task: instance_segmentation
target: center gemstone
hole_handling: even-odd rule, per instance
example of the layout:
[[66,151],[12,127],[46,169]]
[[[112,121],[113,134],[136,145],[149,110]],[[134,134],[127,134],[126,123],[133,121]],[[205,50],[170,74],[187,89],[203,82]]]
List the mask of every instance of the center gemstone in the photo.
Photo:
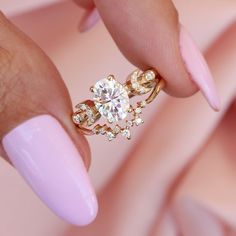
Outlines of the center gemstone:
[[99,81],[94,85],[93,90],[94,95],[93,99],[96,107],[100,114],[107,119],[109,123],[115,122],[119,120],[125,119],[128,113],[129,107],[130,107],[128,94],[126,90],[123,86],[123,85],[116,81],[115,79],[111,78],[106,78]]

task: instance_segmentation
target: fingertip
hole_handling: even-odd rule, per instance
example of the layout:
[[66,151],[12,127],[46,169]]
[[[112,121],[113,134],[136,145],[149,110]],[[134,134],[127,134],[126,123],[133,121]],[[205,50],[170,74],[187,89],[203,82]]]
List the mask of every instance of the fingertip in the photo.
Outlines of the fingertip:
[[100,20],[100,16],[96,8],[92,9],[94,10],[90,10],[87,12],[85,14],[82,18],[79,25],[79,30],[81,33],[85,32],[89,30],[96,25],[96,23]]
[[79,225],[84,225],[89,223],[95,218],[97,211],[97,202],[95,193],[88,176],[87,171],[82,160],[81,155],[74,143],[62,125],[57,119],[50,115],[45,114],[36,116],[20,124],[4,136],[2,141],[3,147],[12,163],[21,175],[45,204],[61,218],[71,223]]
[[192,38],[190,34],[185,28],[185,27],[181,25],[180,28],[180,50],[184,64],[190,76],[189,78],[192,80],[201,91],[203,95],[206,99],[210,106],[216,111],[220,109],[220,102],[213,77],[206,60],[196,44]]
[[[191,95],[197,91],[196,85],[190,80],[182,59],[180,54],[179,43],[178,13],[171,0],[165,1],[157,1],[153,0],[147,1],[139,1],[135,2],[129,1],[119,1],[112,3],[106,0],[101,1],[96,1],[96,5],[107,27],[121,51],[130,62],[142,70],[149,68],[153,68],[157,70],[167,83],[165,90],[167,93],[177,97],[185,97]],[[112,8],[117,10],[114,12],[110,10]]]

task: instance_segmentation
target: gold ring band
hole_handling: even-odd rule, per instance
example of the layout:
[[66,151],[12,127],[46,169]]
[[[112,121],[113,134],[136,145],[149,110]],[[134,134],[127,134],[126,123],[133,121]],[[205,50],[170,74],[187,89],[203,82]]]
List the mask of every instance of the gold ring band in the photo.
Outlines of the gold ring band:
[[[93,100],[87,100],[76,105],[77,110],[73,113],[72,118],[73,122],[83,134],[88,135],[99,134],[107,136],[108,140],[110,141],[117,137],[118,134],[120,134],[128,139],[131,139],[131,134],[130,129],[135,125],[137,126],[143,123],[141,116],[142,110],[148,104],[154,100],[165,84],[164,80],[161,77],[155,70],[151,69],[143,72],[143,71],[137,69],[128,76],[126,81],[123,85],[117,81],[113,75],[111,75],[99,81],[93,86],[90,89],[93,94]],[[130,105],[130,99],[134,97],[144,95],[149,93],[149,97],[138,102],[134,105]],[[102,116],[107,121],[104,125],[95,124]],[[122,122],[123,119],[125,123],[123,127],[116,122]],[[130,120],[126,119],[129,113],[133,115]],[[113,128],[107,124],[115,124]]]

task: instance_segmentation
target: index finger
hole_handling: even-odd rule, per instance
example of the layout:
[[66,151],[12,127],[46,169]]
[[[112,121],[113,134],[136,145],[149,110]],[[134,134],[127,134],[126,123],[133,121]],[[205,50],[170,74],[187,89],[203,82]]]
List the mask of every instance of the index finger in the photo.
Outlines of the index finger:
[[[219,101],[211,73],[204,58],[189,34],[179,23],[178,13],[172,1],[168,0],[148,0],[144,1],[140,0],[135,1],[131,0],[123,0],[117,1],[113,0],[95,0],[94,2],[107,28],[121,51],[132,64],[142,69],[155,68],[166,81],[166,86],[165,90],[168,94],[179,97],[184,97],[192,95],[200,89],[203,94],[213,109],[218,110],[220,106]],[[83,2],[87,3],[92,1],[86,1],[76,0],[80,3]]]

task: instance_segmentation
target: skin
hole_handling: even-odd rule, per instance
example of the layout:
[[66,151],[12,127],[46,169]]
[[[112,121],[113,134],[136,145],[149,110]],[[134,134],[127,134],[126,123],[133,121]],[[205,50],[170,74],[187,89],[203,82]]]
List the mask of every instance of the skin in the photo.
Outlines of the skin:
[[[206,58],[213,72],[222,101],[222,111],[217,113],[211,111],[198,96],[182,101],[168,97],[165,102],[165,106],[152,118],[159,122],[152,122],[151,129],[146,129],[144,134],[145,142],[141,141],[128,153],[120,167],[100,192],[99,197],[99,212],[96,220],[87,227],[78,229],[74,226],[66,233],[71,236],[81,235],[86,236],[99,234],[116,236],[125,235],[151,236],[178,235],[212,235],[210,229],[214,227],[203,216],[203,212],[213,221],[221,218],[223,222],[216,222],[217,226],[224,228],[227,222],[228,211],[233,212],[234,201],[235,197],[235,168],[231,166],[235,161],[235,116],[236,112],[235,99],[236,83],[235,79],[236,73],[235,65],[236,53],[235,43],[236,35],[236,23],[206,52]],[[224,165],[217,166],[217,161],[220,157]],[[183,209],[188,206],[193,207],[185,211]],[[192,208],[199,210],[197,215]],[[228,218],[233,221],[234,215]],[[177,207],[178,212],[174,212]],[[225,233],[220,235],[229,235]]]
[[[141,1],[123,0],[119,1],[95,0],[94,2],[108,30],[121,51],[130,62],[139,68],[146,69],[151,67],[156,68],[166,81],[167,84],[165,90],[169,95],[180,97],[185,97],[194,94],[197,90],[196,86],[189,78],[180,55],[179,44],[179,21],[178,14],[172,2],[168,0],[153,0]],[[91,5],[91,1],[82,1],[76,0],[77,3],[90,9]],[[154,22],[158,22],[158,24],[154,24]]]
[[[0,94],[1,100],[0,109],[1,113],[0,120],[0,139],[13,128],[24,121],[34,116],[42,114],[50,114],[59,120],[73,140],[84,158],[85,164],[88,168],[90,160],[90,152],[88,144],[85,138],[75,128],[70,119],[70,114],[72,114],[72,107],[70,98],[66,87],[60,75],[55,67],[50,60],[39,47],[18,29],[1,14],[0,17],[0,45],[0,66],[1,70],[0,79]],[[8,158],[4,153],[3,149],[1,147],[1,152],[6,159]],[[25,99],[26,97],[31,99]]]
[[[0,79],[1,83],[0,90],[1,103],[0,108],[1,113],[0,120],[0,139],[12,129],[24,121],[34,116],[41,114],[50,114],[59,120],[73,140],[84,158],[85,165],[89,168],[90,158],[90,153],[88,143],[82,135],[76,131],[70,119],[70,115],[72,112],[71,101],[66,87],[60,75],[55,67],[50,60],[40,48],[30,39],[18,29],[1,13],[0,18],[0,66],[1,70]],[[171,95],[181,97],[189,96],[196,92],[197,88],[189,78],[180,55],[179,46],[179,24],[177,12],[172,2],[167,0],[129,1],[125,0],[117,1],[99,0],[94,2],[85,0],[76,2],[82,6],[89,9],[96,5],[107,27],[118,46],[128,60],[138,67],[144,69],[152,67],[157,69],[162,76],[166,79],[166,84],[165,91]],[[160,22],[153,28],[152,22]],[[1,152],[6,159],[7,158],[1,147]],[[110,11],[111,7],[115,7],[116,11]],[[137,29],[135,20],[140,23]],[[125,27],[119,27],[122,23]],[[24,99],[26,95],[29,99]],[[145,20],[142,19],[145,14]]]

